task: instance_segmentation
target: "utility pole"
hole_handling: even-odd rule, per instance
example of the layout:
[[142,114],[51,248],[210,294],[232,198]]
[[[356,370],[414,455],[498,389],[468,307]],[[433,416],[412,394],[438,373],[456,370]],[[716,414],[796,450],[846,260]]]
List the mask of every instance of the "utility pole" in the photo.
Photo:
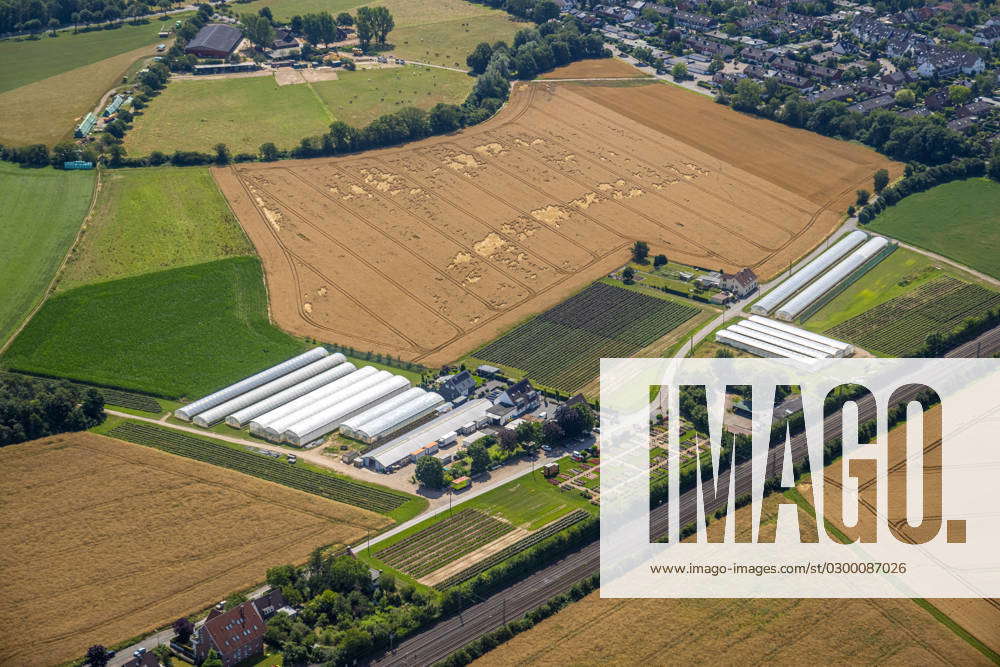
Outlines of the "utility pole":
[[502,601],[502,615],[503,621],[502,625],[506,625],[506,599],[505,597]]
[[371,533],[370,529],[368,530],[367,531],[367,545],[368,555],[371,556],[371,542],[370,544]]

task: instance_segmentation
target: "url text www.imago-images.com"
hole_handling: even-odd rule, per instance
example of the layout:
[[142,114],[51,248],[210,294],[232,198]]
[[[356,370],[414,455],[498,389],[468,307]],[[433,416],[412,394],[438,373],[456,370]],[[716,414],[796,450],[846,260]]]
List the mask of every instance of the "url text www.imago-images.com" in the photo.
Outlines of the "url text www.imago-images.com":
[[1000,507],[995,492],[1000,476],[1000,359],[830,359],[810,362],[784,359],[603,359],[601,377],[601,595],[607,597],[995,597],[1000,595]]

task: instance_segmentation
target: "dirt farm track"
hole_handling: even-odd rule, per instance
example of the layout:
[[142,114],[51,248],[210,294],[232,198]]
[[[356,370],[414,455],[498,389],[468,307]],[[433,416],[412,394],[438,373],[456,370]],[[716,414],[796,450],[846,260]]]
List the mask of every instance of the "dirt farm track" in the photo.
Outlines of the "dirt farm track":
[[296,334],[391,354],[432,365],[452,361],[526,317],[551,306],[626,260],[631,242],[642,239],[674,260],[712,269],[753,268],[766,279],[820,243],[834,229],[857,188],[869,185],[874,170],[887,166],[896,175],[900,166],[865,148],[736,113],[688,91],[661,84],[638,86],[537,83],[517,85],[506,108],[492,120],[466,131],[406,145],[339,158],[234,166],[213,173],[264,260],[274,320]]

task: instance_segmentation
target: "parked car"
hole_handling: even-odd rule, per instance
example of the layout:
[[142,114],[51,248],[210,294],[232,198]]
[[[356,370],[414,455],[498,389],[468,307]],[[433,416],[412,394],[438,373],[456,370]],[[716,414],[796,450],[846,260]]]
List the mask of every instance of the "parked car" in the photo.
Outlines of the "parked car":
[[288,463],[293,464],[297,462],[297,456],[292,454],[288,454],[286,458]]
[[144,647],[140,647],[140,648],[133,652],[133,657],[138,658],[142,657],[147,651],[148,650]]
[[546,452],[550,452],[552,451],[552,447],[550,445],[544,444],[541,447],[542,450]]

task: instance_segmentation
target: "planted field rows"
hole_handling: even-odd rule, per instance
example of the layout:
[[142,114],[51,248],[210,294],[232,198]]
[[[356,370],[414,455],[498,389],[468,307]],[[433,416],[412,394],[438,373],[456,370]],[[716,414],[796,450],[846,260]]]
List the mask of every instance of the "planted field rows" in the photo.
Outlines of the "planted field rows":
[[916,353],[931,334],[943,334],[952,331],[967,318],[1000,306],[1000,294],[979,286],[966,283],[952,277],[945,277],[921,286],[908,294],[892,299],[846,321],[827,331],[830,335],[848,340],[869,349],[892,356],[903,357]]
[[565,391],[573,391],[597,376],[601,357],[625,357],[654,342],[699,313],[697,308],[602,283],[595,283],[570,299],[542,314],[474,353],[476,358],[520,369],[538,383]]
[[410,536],[376,553],[376,557],[388,564],[417,578],[430,573],[513,530],[513,525],[478,510],[467,509]]
[[587,511],[577,509],[536,531],[526,537],[483,559],[472,566],[461,571],[436,584],[435,588],[442,591],[462,583],[516,555],[571,526],[576,524],[591,516]]
[[152,447],[174,454],[213,464],[344,503],[385,514],[401,506],[408,499],[403,496],[291,465],[271,458],[237,450],[186,435],[177,431],[131,422],[124,422],[110,431],[109,436]]
[[56,384],[60,382],[65,382],[73,386],[83,389],[92,389],[98,392],[104,400],[105,404],[120,407],[157,414],[162,413],[163,409],[159,402],[153,397],[145,395],[65,380],[58,380],[14,373],[0,372],[0,376],[6,376],[20,378],[28,378],[49,384]]

